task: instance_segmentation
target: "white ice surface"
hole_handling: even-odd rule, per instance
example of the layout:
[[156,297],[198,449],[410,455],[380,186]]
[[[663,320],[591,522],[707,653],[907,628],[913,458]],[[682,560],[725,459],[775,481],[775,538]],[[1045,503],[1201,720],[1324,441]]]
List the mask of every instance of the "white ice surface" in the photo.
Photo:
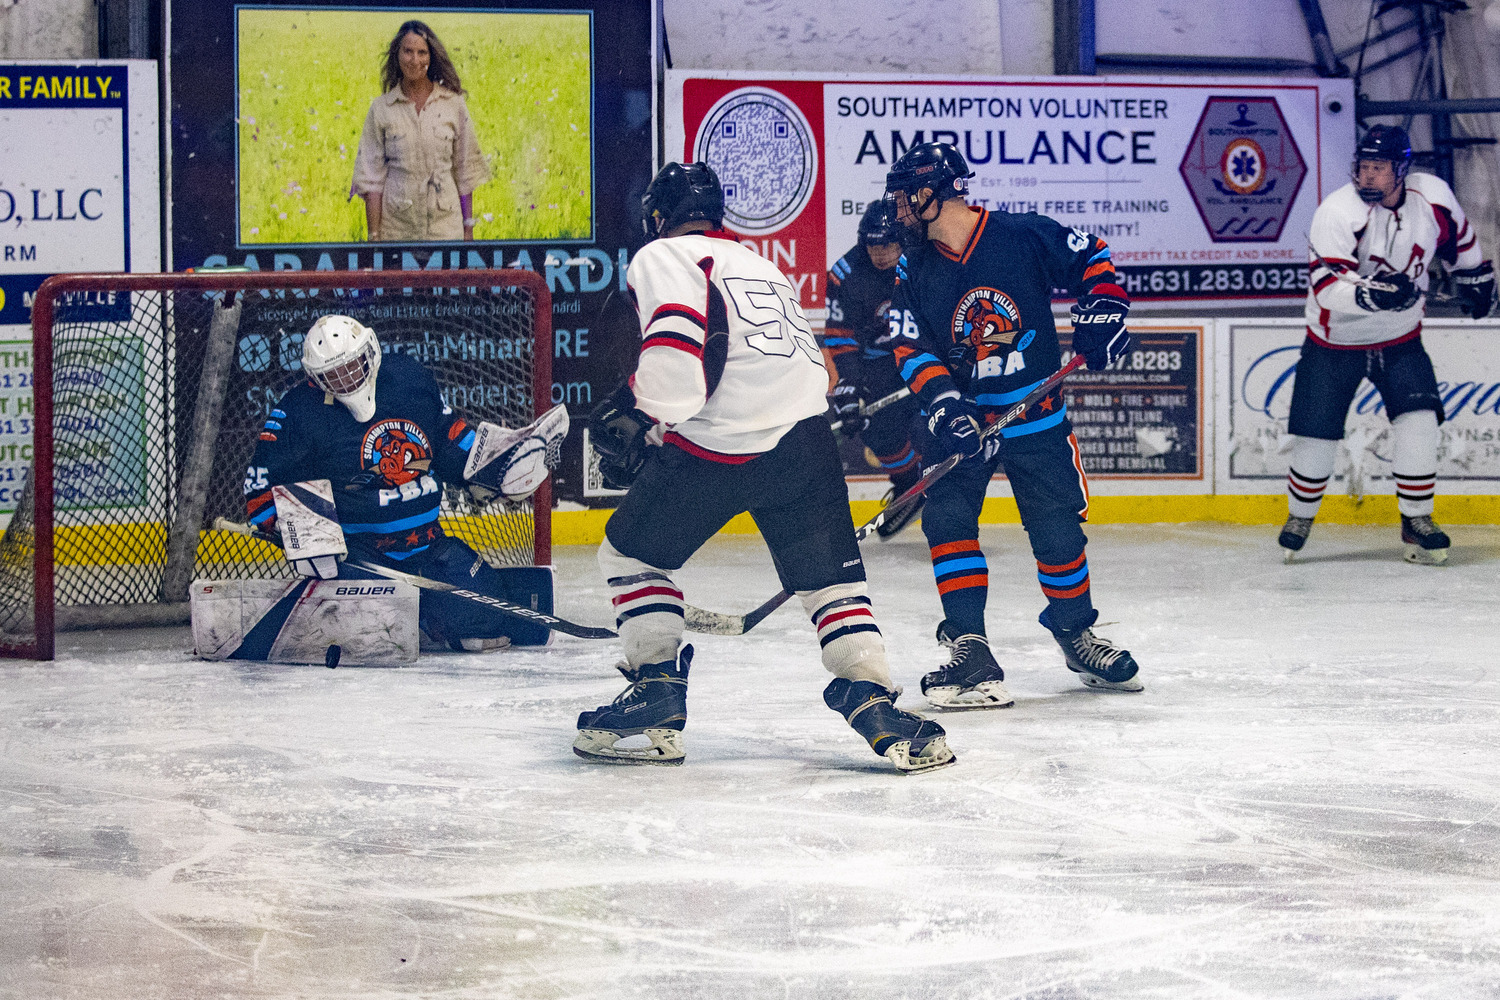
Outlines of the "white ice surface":
[[[0,996],[22,998],[354,997],[991,998],[1480,998],[1500,996],[1500,672],[1496,666],[1500,528],[1457,528],[1451,565],[1434,569],[1401,563],[1396,529],[1316,527],[1303,565],[1281,566],[1273,529],[1200,525],[1090,529],[1095,596],[1114,636],[1143,662],[1144,695],[1093,694],[1071,676],[1035,618],[1041,603],[1021,530],[985,529],[992,572],[989,628],[1018,705],[1012,710],[942,715],[959,765],[916,778],[893,774],[820,699],[825,680],[809,623],[788,607],[747,637],[702,639],[692,678],[686,764],[679,769],[590,765],[570,753],[575,714],[618,693],[614,644],[564,640],[546,651],[428,657],[406,670],[300,668],[191,661],[186,630],[63,636],[58,662],[0,664]],[[875,597],[909,707],[921,706],[917,680],[939,657],[931,636],[939,605],[918,531],[866,547]],[[742,612],[777,588],[759,539],[716,540],[680,576],[693,603]],[[609,618],[590,549],[560,550],[560,610],[586,622]]]

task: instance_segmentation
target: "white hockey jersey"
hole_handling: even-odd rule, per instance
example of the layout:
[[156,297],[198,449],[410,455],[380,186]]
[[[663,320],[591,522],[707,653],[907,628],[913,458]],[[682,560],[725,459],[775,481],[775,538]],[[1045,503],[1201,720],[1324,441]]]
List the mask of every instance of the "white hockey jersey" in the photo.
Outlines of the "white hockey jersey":
[[[1395,210],[1362,202],[1352,181],[1329,195],[1314,213],[1310,235],[1310,283],[1305,313],[1309,336],[1333,346],[1381,346],[1416,336],[1420,331],[1432,260],[1440,258],[1458,269],[1477,266],[1483,257],[1476,236],[1450,187],[1440,177],[1414,172],[1405,179],[1405,198]],[[1368,311],[1356,302],[1356,285],[1339,277],[1340,272],[1369,276],[1398,271],[1406,273],[1423,295],[1407,310]]]
[[630,381],[640,409],[666,426],[665,440],[702,458],[739,463],[771,450],[796,422],[825,412],[828,378],[822,355],[789,281],[774,265],[727,234],[692,234],[652,241],[638,253],[628,268],[627,281],[641,321],[643,341],[637,370]]

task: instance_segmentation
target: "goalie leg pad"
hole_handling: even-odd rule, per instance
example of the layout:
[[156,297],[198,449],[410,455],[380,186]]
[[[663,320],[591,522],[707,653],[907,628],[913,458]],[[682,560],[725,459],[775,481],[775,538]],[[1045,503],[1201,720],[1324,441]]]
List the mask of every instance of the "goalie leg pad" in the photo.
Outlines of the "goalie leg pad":
[[189,597],[196,656],[213,660],[236,659],[299,664],[325,664],[330,646],[340,646],[340,665],[388,665],[415,662],[419,648],[417,625],[419,601],[417,588],[400,581],[302,580],[268,580],[195,581]]

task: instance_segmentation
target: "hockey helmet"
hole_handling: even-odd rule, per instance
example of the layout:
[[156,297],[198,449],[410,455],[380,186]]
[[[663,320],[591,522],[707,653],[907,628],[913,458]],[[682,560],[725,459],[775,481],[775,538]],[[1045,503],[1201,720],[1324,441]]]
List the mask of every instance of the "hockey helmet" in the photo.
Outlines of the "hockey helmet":
[[[896,161],[887,175],[886,184],[887,197],[895,210],[904,199],[914,221],[906,222],[908,238],[926,239],[928,221],[922,218],[929,206],[965,196],[968,189],[967,180],[974,176],[962,154],[954,146],[945,143],[925,142],[913,146]],[[932,192],[924,201],[918,202],[919,194],[925,188]]]
[[870,203],[858,224],[858,235],[860,244],[865,246],[882,245],[901,242],[905,227],[900,224],[893,203],[883,198]]
[[302,366],[315,383],[345,406],[358,421],[365,422],[374,417],[376,379],[380,365],[381,351],[375,331],[346,315],[326,315],[317,320],[304,338],[302,348]]
[[[1413,154],[1408,133],[1400,126],[1376,125],[1369,129],[1357,144],[1351,174],[1357,181],[1361,160],[1385,160],[1391,162],[1397,185],[1403,183],[1413,161]],[[1359,188],[1360,197],[1367,202],[1379,202],[1385,195],[1376,189]]]
[[647,239],[654,239],[689,221],[702,220],[710,222],[716,227],[722,224],[724,212],[724,192],[717,175],[706,162],[682,164],[673,162],[664,166],[651,182],[642,198],[642,222]]

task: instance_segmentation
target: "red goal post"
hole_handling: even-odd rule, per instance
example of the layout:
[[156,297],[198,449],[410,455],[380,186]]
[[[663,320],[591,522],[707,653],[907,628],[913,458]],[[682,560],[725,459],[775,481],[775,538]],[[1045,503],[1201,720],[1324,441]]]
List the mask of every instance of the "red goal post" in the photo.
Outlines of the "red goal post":
[[[376,329],[384,350],[410,352],[433,373],[448,404],[468,419],[521,427],[551,405],[551,297],[543,278],[526,270],[366,271],[58,275],[45,281],[33,299],[33,462],[0,543],[0,656],[52,659],[55,630],[185,623],[191,579],[277,577],[292,573],[273,545],[211,527],[217,517],[243,520],[243,487],[250,456],[279,396],[300,380],[300,339],[318,316],[343,312]],[[477,505],[457,483],[445,488],[441,524],[496,566],[550,563],[550,480],[528,502]]]

